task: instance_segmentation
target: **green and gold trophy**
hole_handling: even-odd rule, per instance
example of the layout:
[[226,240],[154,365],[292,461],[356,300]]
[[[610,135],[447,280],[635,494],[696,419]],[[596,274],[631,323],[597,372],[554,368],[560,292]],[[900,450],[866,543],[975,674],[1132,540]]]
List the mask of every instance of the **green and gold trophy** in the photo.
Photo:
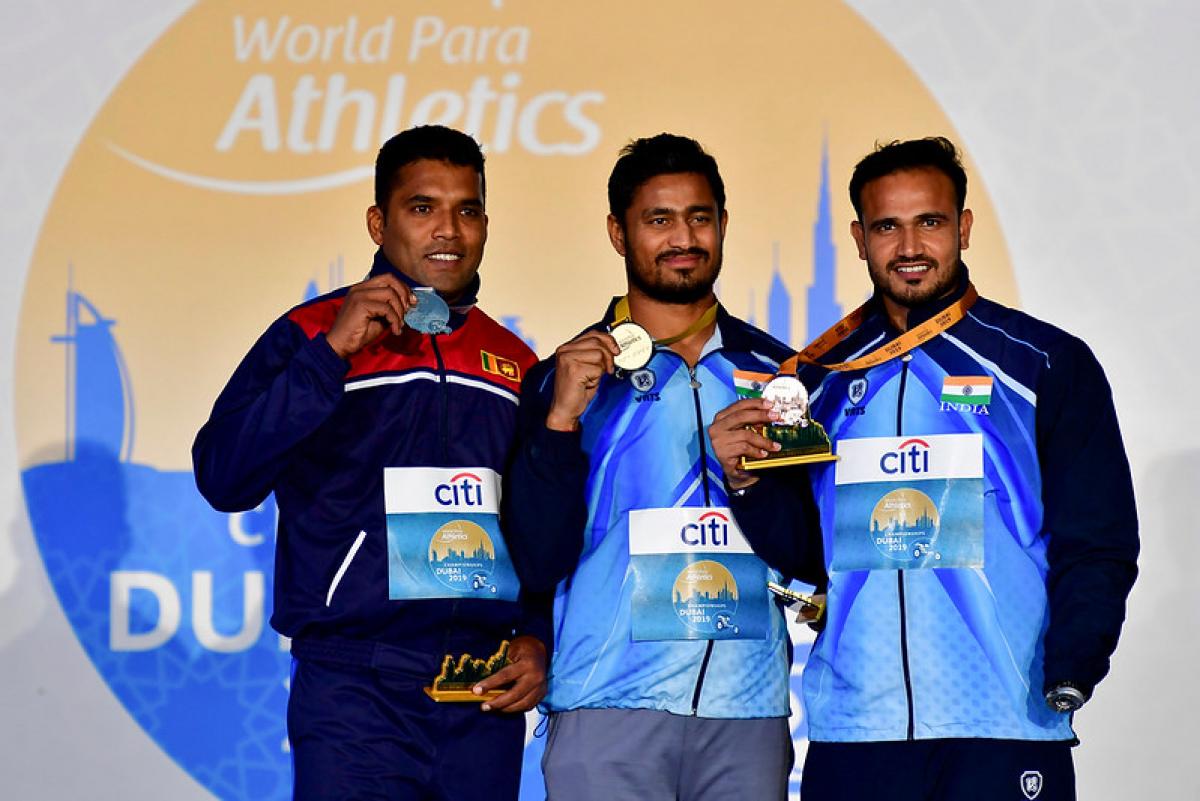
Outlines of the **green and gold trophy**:
[[783,373],[772,377],[768,374],[734,371],[735,382],[739,396],[743,398],[761,397],[771,401],[775,410],[781,415],[779,420],[756,429],[765,437],[781,445],[781,449],[758,459],[742,458],[740,465],[743,470],[750,470],[833,461],[839,458],[832,454],[832,446],[823,426],[811,418],[809,410],[809,396],[803,384],[795,375]]
[[451,654],[446,654],[443,659],[441,671],[430,686],[423,689],[436,702],[478,702],[493,699],[502,694],[505,690],[494,690],[477,695],[472,692],[472,686],[489,677],[508,664],[507,653],[509,642],[506,640],[501,642],[497,651],[487,659],[474,658],[466,652],[457,658]]

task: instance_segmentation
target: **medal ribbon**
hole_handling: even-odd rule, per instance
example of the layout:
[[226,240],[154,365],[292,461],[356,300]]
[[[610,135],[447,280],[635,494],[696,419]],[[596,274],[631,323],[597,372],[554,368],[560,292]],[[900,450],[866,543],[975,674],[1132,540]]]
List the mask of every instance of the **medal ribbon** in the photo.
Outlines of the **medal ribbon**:
[[800,363],[820,366],[826,369],[839,372],[870,368],[903,355],[950,328],[966,316],[967,312],[979,297],[973,284],[968,284],[967,290],[960,299],[922,324],[905,332],[898,338],[869,353],[849,361],[823,365],[818,360],[860,327],[867,316],[868,301],[816,338],[800,352],[785,360],[780,366],[780,374],[795,374]]
[[[685,339],[703,329],[715,320],[718,306],[716,302],[704,312],[684,331],[674,336],[652,340],[655,346],[668,346]],[[627,296],[622,296],[617,302],[614,312],[614,319],[610,328],[626,322],[632,322],[629,304]]]

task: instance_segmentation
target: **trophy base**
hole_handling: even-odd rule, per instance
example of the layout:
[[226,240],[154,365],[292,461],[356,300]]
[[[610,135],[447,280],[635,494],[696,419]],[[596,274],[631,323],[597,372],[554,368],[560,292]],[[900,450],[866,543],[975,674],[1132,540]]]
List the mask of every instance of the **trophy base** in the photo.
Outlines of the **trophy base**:
[[751,470],[835,461],[839,458],[832,454],[831,443],[822,425],[810,419],[805,425],[779,425],[761,426],[754,428],[758,433],[782,446],[780,450],[760,459],[742,458],[739,465],[742,470]]
[[495,690],[476,695],[469,689],[443,689],[431,687],[424,687],[424,692],[436,702],[484,702],[500,696],[505,691]]
[[747,459],[743,457],[739,465],[742,470],[752,470],[808,464],[837,461],[839,457],[830,453],[824,453],[791,455],[787,456],[777,456],[758,459]]

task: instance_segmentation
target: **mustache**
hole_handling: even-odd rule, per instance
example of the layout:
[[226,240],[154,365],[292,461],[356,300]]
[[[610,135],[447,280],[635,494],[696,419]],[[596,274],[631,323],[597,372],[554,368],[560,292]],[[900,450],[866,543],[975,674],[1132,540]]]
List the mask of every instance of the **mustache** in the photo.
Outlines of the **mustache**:
[[917,255],[894,259],[887,263],[887,270],[892,271],[904,266],[910,266],[923,263],[931,266],[931,268],[936,269],[940,266],[939,261],[923,254],[917,254]]
[[660,263],[668,259],[680,256],[695,256],[705,258],[710,258],[711,254],[708,250],[698,247],[691,247],[693,248],[681,249],[677,248],[664,251],[658,254],[655,258],[656,263]]

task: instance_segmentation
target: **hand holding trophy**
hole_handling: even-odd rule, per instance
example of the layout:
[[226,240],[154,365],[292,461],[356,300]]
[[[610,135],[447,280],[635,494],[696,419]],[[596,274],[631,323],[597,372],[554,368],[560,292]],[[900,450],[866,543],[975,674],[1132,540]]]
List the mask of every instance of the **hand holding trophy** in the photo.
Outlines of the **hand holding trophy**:
[[739,465],[741,471],[831,461],[838,459],[832,453],[831,444],[823,426],[811,418],[808,392],[801,381],[793,374],[782,373],[773,377],[769,374],[735,371],[734,378],[739,397],[746,398],[760,397],[771,403],[772,419],[767,423],[755,426],[755,430],[765,438],[778,444],[778,448],[758,458],[742,456]]

